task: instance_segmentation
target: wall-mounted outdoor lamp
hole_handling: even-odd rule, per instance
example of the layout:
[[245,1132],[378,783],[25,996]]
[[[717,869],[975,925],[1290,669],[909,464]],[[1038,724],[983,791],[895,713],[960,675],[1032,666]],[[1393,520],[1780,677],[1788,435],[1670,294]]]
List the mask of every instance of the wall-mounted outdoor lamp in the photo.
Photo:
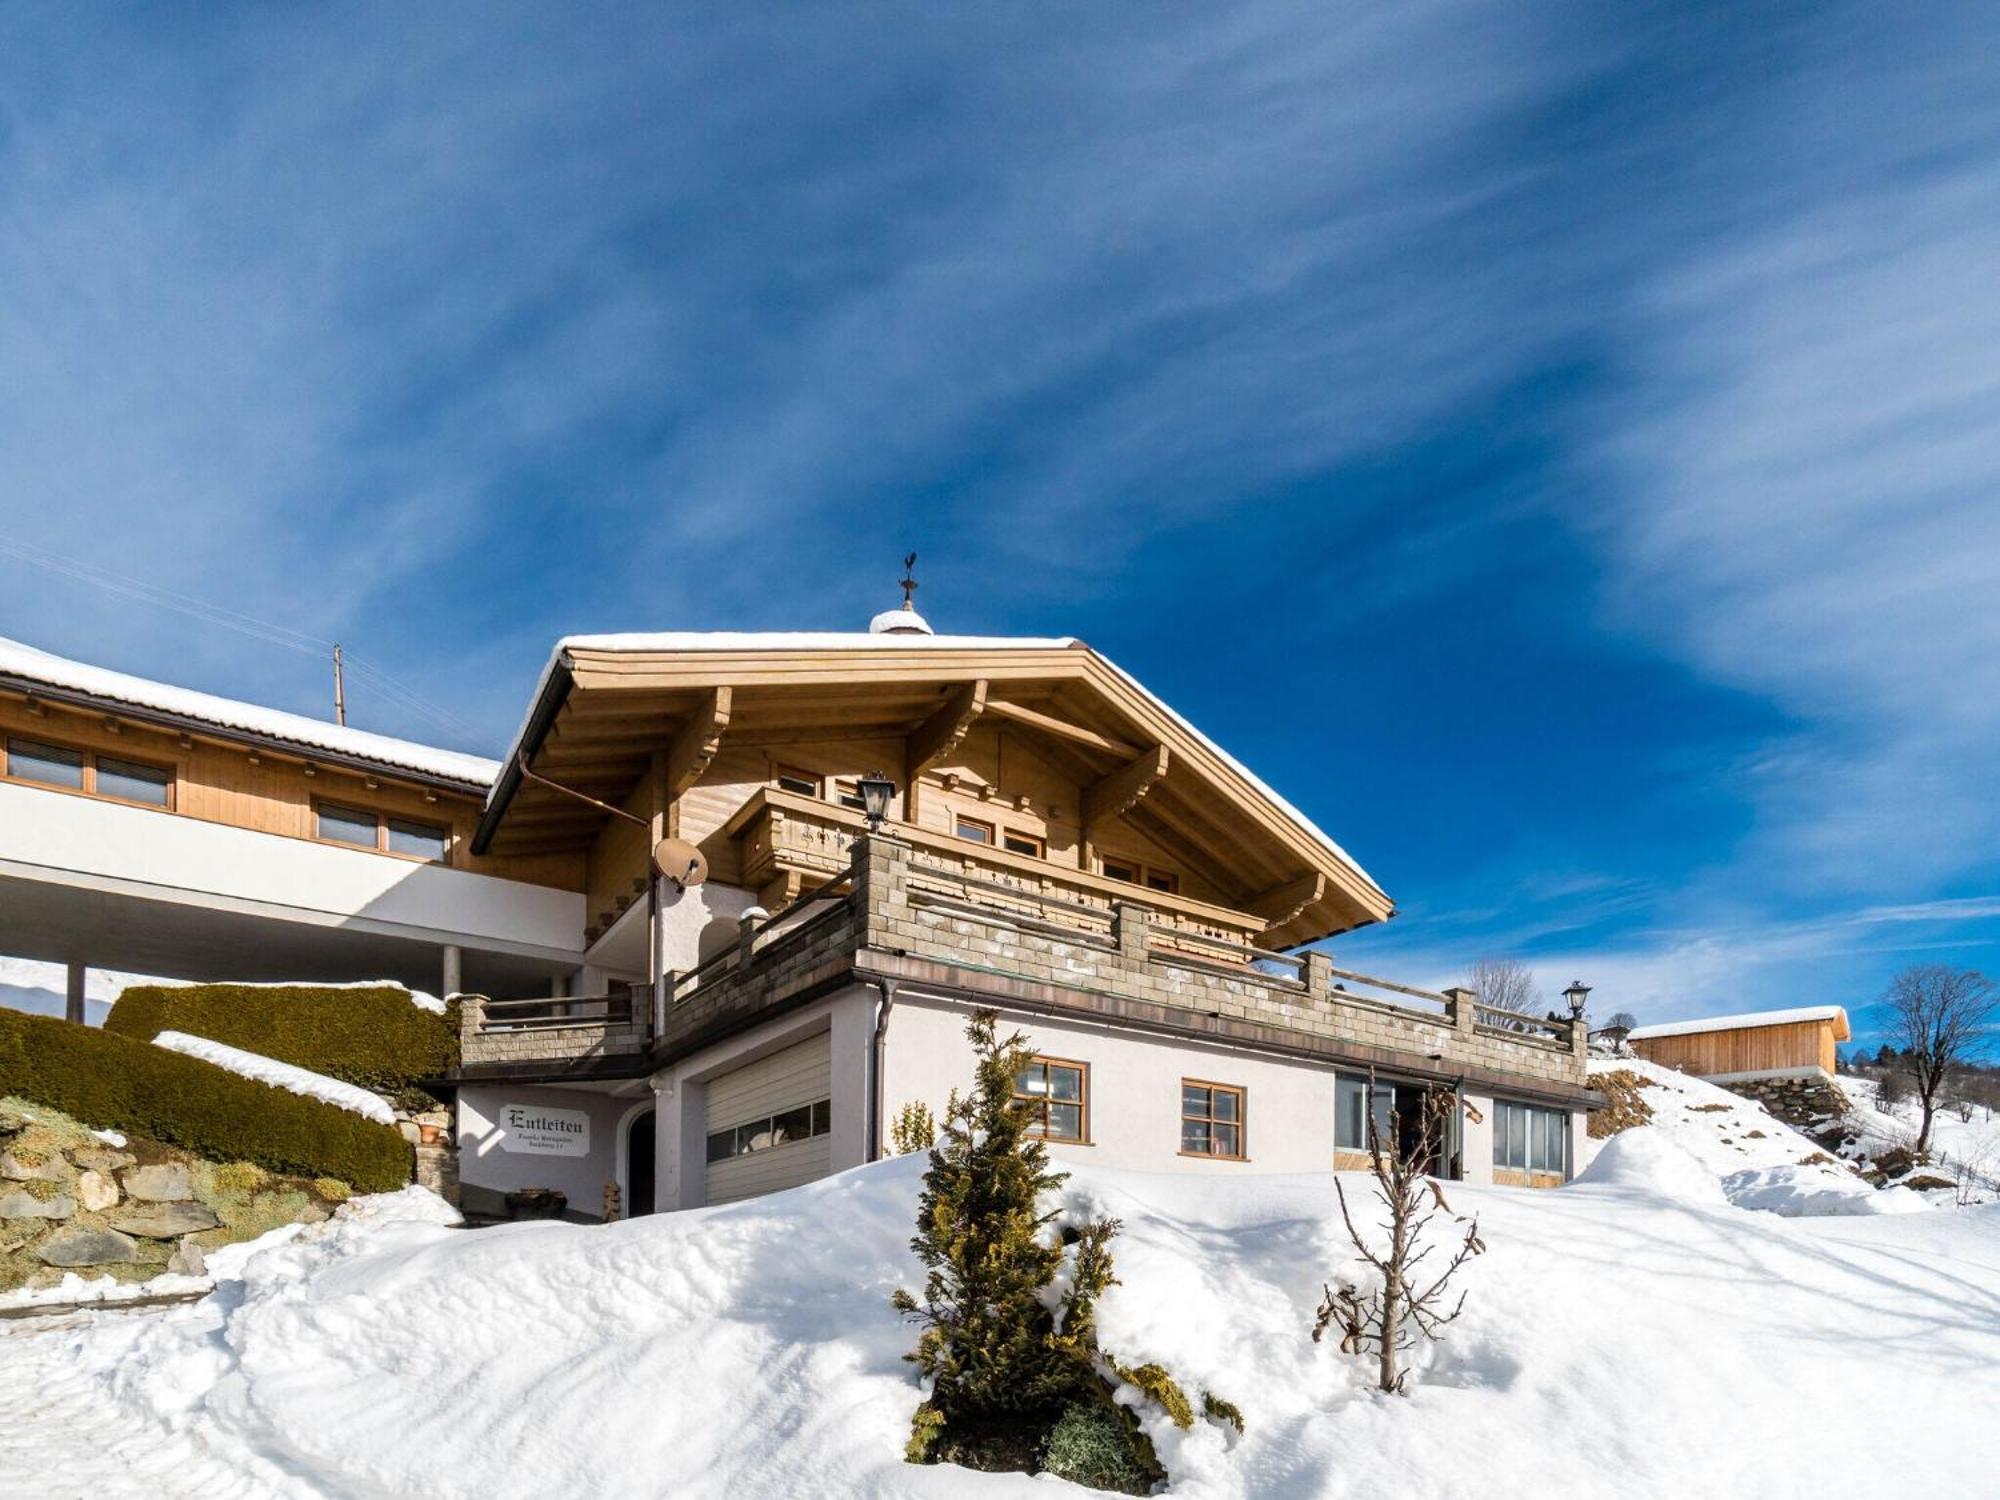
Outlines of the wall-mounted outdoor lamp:
[[863,804],[863,810],[871,832],[878,832],[888,810],[889,804],[895,790],[895,785],[878,771],[873,771],[857,780],[857,788]]

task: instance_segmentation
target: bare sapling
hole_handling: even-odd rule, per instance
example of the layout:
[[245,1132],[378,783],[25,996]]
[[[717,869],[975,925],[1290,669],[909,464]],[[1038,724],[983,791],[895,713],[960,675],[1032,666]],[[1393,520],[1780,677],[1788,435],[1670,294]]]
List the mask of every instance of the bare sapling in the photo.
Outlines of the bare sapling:
[[[1478,1220],[1454,1213],[1428,1167],[1438,1159],[1455,1099],[1434,1090],[1424,1096],[1413,1137],[1404,1143],[1398,1115],[1391,1113],[1387,1141],[1381,1138],[1373,1108],[1368,1109],[1368,1140],[1376,1197],[1383,1207],[1387,1246],[1382,1250],[1356,1227],[1340,1179],[1335,1182],[1346,1232],[1361,1257],[1380,1275],[1380,1285],[1366,1291],[1343,1279],[1337,1290],[1327,1285],[1311,1332],[1317,1344],[1331,1326],[1341,1331],[1340,1352],[1375,1360],[1377,1388],[1393,1393],[1402,1391],[1408,1372],[1403,1357],[1419,1338],[1435,1341],[1464,1308],[1464,1291],[1452,1296],[1451,1281],[1465,1262],[1486,1249],[1478,1234]],[[1463,1228],[1447,1261],[1434,1269],[1424,1264],[1445,1241],[1431,1237],[1428,1229],[1441,1214]]]

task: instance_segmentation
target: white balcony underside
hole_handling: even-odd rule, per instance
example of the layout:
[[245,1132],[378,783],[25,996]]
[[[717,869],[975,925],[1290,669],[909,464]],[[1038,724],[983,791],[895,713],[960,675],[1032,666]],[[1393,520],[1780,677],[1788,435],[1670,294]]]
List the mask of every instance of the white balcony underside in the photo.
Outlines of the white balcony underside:
[[555,974],[575,965],[581,953],[584,899],[580,894],[20,786],[0,784],[0,952],[185,977],[302,977],[379,977],[419,963],[410,977],[434,989],[438,946],[453,943],[498,965],[495,978]]

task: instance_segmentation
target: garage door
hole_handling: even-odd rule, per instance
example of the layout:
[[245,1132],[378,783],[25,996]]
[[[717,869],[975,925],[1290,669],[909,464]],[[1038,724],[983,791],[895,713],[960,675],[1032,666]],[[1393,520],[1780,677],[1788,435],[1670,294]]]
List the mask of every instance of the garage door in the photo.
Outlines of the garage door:
[[707,1140],[706,1201],[711,1204],[727,1202],[809,1182],[830,1172],[830,1035],[822,1034],[707,1082]]

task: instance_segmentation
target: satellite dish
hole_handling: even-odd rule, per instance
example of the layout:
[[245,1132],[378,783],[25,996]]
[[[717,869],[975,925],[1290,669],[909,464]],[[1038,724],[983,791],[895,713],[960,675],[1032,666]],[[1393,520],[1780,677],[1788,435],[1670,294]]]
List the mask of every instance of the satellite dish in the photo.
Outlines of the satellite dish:
[[654,869],[659,875],[671,881],[681,890],[701,884],[707,877],[708,865],[705,857],[693,843],[679,838],[661,839],[655,846],[652,855]]

